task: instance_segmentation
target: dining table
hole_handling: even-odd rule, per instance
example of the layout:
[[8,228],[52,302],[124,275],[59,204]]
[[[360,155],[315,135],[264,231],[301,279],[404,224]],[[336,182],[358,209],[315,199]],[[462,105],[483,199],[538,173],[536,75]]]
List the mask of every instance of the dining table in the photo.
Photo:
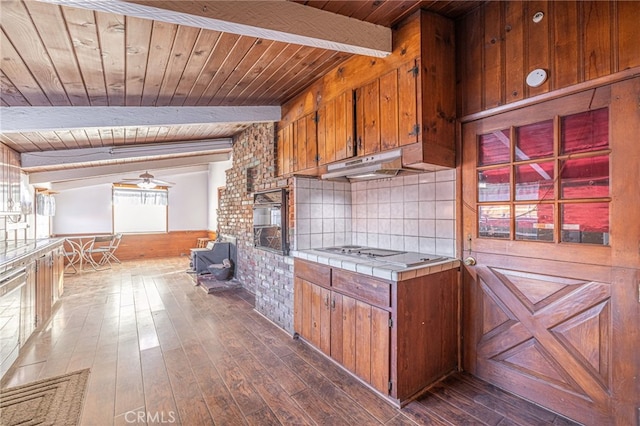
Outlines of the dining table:
[[83,265],[86,260],[86,250],[90,248],[92,242],[97,235],[77,235],[64,237],[66,242],[68,243],[72,250],[76,255],[72,257],[70,262],[75,266],[77,265],[78,271],[83,271]]

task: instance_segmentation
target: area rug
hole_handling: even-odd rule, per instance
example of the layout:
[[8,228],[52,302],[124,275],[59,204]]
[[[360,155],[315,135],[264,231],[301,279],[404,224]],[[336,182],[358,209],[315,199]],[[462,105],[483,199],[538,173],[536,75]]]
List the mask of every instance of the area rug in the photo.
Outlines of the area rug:
[[56,426],[77,425],[80,419],[85,389],[90,369],[84,369],[72,373],[50,378],[11,388],[0,390],[0,425],[5,426],[26,425],[37,425]]

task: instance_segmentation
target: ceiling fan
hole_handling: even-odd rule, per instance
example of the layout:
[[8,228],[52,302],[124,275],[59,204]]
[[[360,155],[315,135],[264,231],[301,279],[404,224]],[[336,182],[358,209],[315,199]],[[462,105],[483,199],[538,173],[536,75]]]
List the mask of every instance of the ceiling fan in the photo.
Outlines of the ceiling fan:
[[141,188],[146,189],[152,189],[158,186],[164,186],[168,187],[175,184],[174,183],[158,179],[155,179],[155,177],[147,171],[139,176],[138,178],[126,178],[122,180],[122,183],[134,184]]

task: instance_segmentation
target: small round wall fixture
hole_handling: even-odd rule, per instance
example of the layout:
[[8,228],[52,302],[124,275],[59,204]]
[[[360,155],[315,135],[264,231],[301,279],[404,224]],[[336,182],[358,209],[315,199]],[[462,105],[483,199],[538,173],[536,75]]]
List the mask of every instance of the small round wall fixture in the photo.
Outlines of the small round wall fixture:
[[541,11],[539,11],[534,14],[532,19],[534,23],[538,23],[542,21],[544,16],[544,13]]
[[546,81],[547,77],[547,72],[543,69],[535,69],[529,73],[526,79],[527,85],[531,87],[538,87]]

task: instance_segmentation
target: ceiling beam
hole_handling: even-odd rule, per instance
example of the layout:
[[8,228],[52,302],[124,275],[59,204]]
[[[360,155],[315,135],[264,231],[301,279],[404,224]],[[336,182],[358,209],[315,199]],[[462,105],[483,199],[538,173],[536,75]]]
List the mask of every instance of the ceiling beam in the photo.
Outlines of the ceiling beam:
[[235,106],[199,107],[120,107],[78,106],[76,107],[1,107],[0,133],[50,131],[79,128],[124,127],[157,126],[186,125],[220,123],[241,123],[276,122],[281,119],[281,106],[257,106],[241,107]]
[[115,181],[125,176],[116,176],[125,173],[143,172],[147,170],[172,168],[199,165],[223,161],[227,161],[231,156],[230,152],[214,154],[164,159],[152,161],[136,162],[88,167],[60,170],[28,173],[29,184],[33,185],[86,179],[100,176],[111,175],[115,176]]
[[387,57],[392,51],[392,29],[285,0],[239,1],[210,1],[112,0],[108,1],[84,0],[40,0],[46,2],[107,12],[230,33],[289,43],[368,56]]
[[112,184],[126,178],[133,178],[138,176],[142,171],[151,173],[156,178],[164,180],[172,180],[172,175],[183,175],[193,173],[197,173],[208,172],[209,168],[209,164],[199,164],[199,165],[179,167],[168,169],[162,169],[159,174],[157,169],[141,169],[134,171],[109,175],[103,175],[90,178],[85,178],[77,180],[70,180],[62,182],[56,182],[51,184],[49,189],[56,191],[63,191],[71,189],[84,188],[91,186],[106,184]]
[[27,152],[21,154],[21,167],[27,170],[32,167],[46,167],[128,159],[139,158],[162,157],[168,155],[193,154],[202,154],[216,152],[230,152],[232,148],[232,138],[203,140],[178,143],[164,143],[137,145],[122,145],[109,147],[65,149],[49,151]]

